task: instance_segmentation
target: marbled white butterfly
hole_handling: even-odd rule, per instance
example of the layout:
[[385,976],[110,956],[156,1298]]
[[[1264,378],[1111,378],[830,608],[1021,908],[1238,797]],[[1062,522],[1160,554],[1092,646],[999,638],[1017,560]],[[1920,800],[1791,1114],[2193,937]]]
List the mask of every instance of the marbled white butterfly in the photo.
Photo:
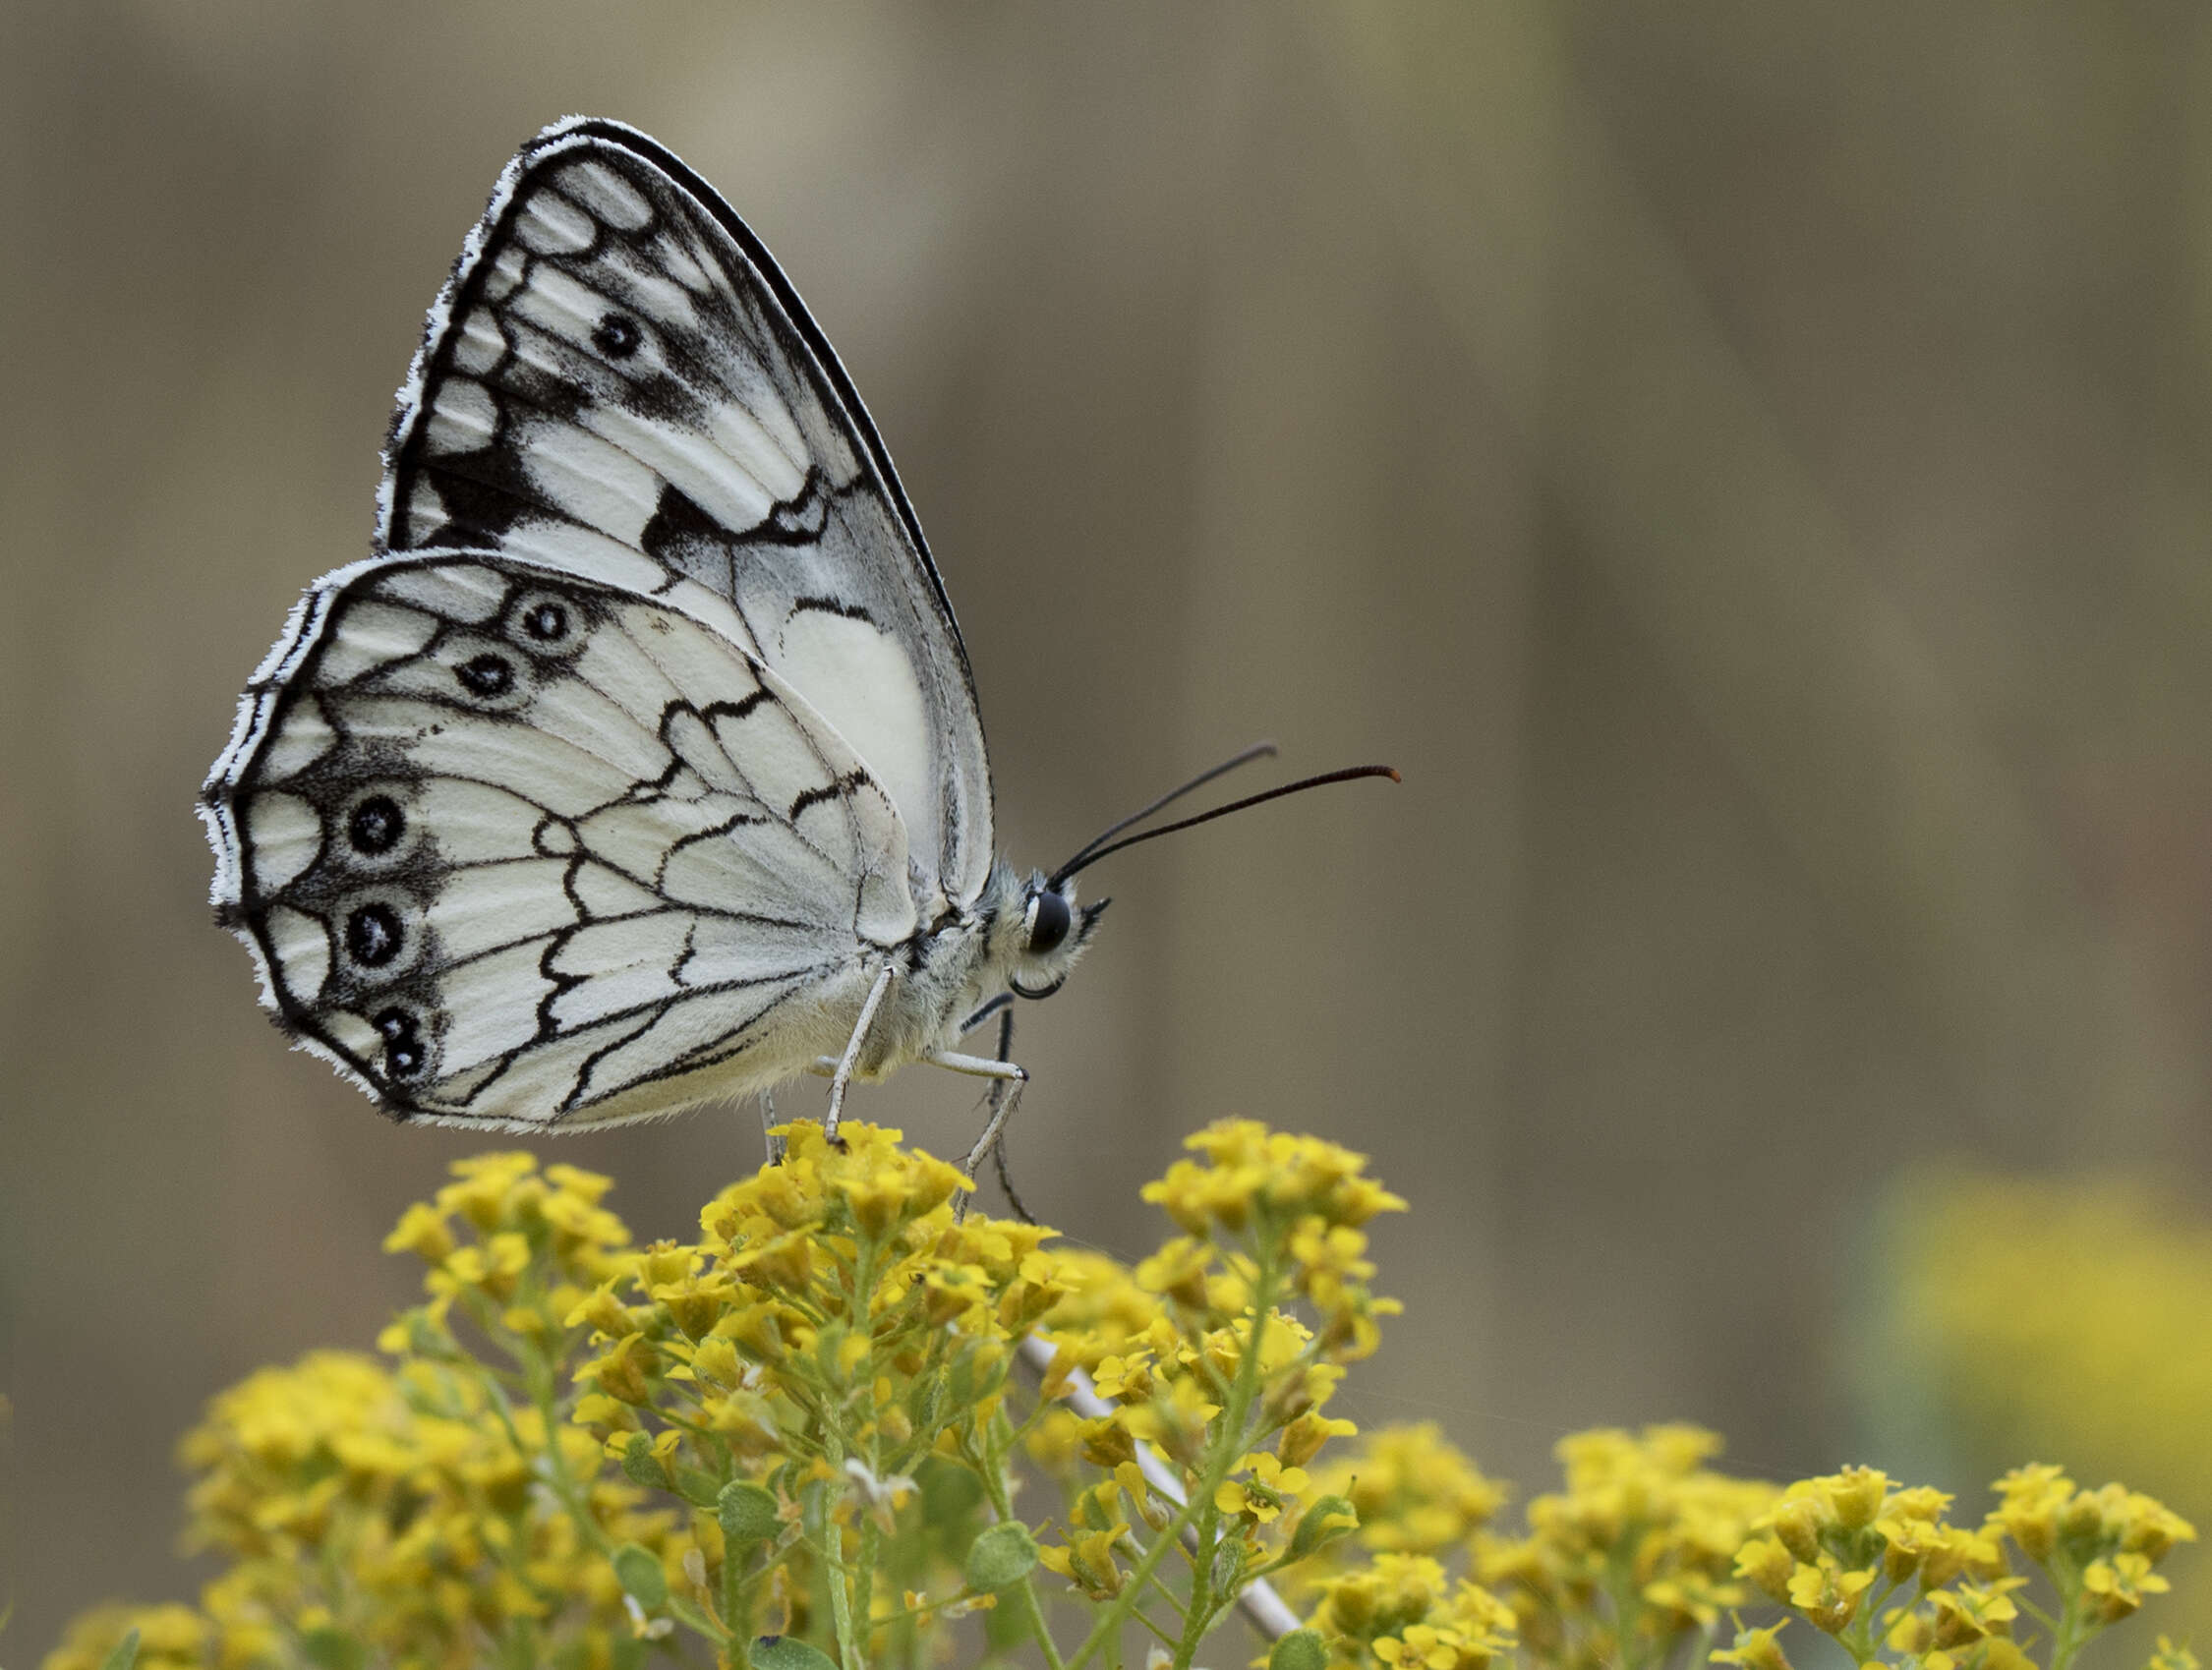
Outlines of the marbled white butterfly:
[[[253,679],[204,794],[219,917],[254,953],[265,1005],[285,1028],[401,1118],[523,1130],[612,1124],[769,1087],[805,1070],[830,1074],[832,1134],[847,1084],[919,1061],[999,1080],[989,1140],[1012,1106],[1011,999],[1055,992],[1090,941],[1105,903],[1077,904],[1074,872],[1118,846],[1126,819],[1052,874],[1020,874],[993,853],[991,781],[968,661],[948,598],[889,456],[837,357],[759,240],[695,173],[645,135],[611,121],[572,117],[544,131],[509,163],[434,307],[391,425],[373,554],[315,583]],[[1001,1013],[997,1058],[957,1051],[962,1032]]]

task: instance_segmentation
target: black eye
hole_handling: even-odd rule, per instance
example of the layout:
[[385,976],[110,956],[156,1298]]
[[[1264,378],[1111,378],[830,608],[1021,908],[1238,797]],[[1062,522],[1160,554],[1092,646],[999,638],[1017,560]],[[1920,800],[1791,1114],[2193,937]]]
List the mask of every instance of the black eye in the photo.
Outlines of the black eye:
[[1068,934],[1072,921],[1072,911],[1065,897],[1058,893],[1047,891],[1034,895],[1029,910],[1027,950],[1031,953],[1047,952],[1058,947]]

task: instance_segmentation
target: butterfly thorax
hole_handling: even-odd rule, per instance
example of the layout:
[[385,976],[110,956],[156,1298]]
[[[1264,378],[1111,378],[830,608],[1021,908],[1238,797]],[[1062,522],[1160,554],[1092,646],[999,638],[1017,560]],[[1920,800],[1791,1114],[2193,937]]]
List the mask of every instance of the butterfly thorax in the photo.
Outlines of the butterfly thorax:
[[[862,1050],[858,1075],[876,1080],[935,1050],[957,1048],[966,1020],[988,1003],[1009,993],[1038,999],[1056,990],[1082,955],[1107,901],[1076,908],[1072,885],[1054,889],[1040,872],[1024,876],[1002,858],[994,863],[980,894],[966,909],[949,914],[908,940],[891,965],[895,973]],[[1057,936],[1049,925],[1057,918],[1066,924]]]

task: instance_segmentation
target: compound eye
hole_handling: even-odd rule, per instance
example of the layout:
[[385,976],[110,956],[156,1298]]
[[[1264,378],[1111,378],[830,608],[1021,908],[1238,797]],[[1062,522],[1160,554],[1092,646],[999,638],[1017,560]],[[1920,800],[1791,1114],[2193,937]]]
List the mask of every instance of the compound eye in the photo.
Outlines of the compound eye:
[[1027,951],[1033,954],[1047,952],[1058,947],[1066,938],[1072,923],[1072,910],[1066,898],[1056,892],[1047,891],[1033,895],[1026,914]]

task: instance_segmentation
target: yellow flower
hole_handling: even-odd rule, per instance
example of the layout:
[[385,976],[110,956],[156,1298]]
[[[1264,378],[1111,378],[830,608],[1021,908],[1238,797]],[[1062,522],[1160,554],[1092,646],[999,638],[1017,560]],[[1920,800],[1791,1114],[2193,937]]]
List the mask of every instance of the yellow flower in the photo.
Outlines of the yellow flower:
[[1823,1553],[1817,1564],[1800,1564],[1788,1582],[1788,1602],[1820,1630],[1833,1636],[1848,1628],[1856,1614],[1861,1599],[1874,1581],[1872,1572],[1841,1570],[1833,1557]]
[[397,1225],[381,1245],[386,1252],[412,1251],[429,1263],[437,1264],[453,1249],[454,1241],[444,1214],[426,1203],[416,1202],[404,1211]]
[[1404,1209],[1405,1203],[1364,1176],[1365,1158],[1323,1139],[1275,1133],[1253,1121],[1224,1121],[1186,1140],[1186,1146],[1205,1156],[1205,1163],[1179,1160],[1160,1181],[1144,1186],[1142,1198],[1161,1207],[1190,1236],[1242,1235],[1255,1210],[1285,1226],[1308,1216],[1356,1228],[1380,1211]]
[[586,1361],[575,1373],[576,1381],[594,1383],[600,1392],[629,1405],[644,1405],[651,1397],[651,1379],[659,1365],[658,1354],[643,1334],[634,1332],[626,1336],[600,1356]]
[[1730,1646],[1711,1652],[1711,1662],[1739,1666],[1741,1670],[1794,1670],[1776,1639],[1778,1632],[1788,1624],[1786,1619],[1780,1623],[1760,1629],[1746,1630],[1739,1628]]
[[1191,1308],[1205,1309],[1208,1303],[1207,1280],[1214,1266],[1215,1248],[1201,1238],[1188,1236],[1172,1238],[1156,1253],[1137,1264],[1135,1274],[1136,1284],[1147,1292],[1164,1295]]
[[1297,1416],[1285,1426],[1277,1441],[1277,1453],[1287,1465],[1303,1466],[1312,1461],[1331,1438],[1355,1436],[1358,1431],[1357,1425],[1349,1419],[1323,1416],[1316,1411],[1310,1411]]
[[1890,1482],[1886,1474],[1872,1468],[1854,1467],[1817,1481],[1837,1526],[1846,1533],[1856,1531],[1874,1524],[1889,1492]]
[[1222,1411],[1193,1376],[1180,1376],[1157,1389],[1149,1401],[1128,1407],[1122,1412],[1122,1423],[1135,1438],[1156,1445],[1173,1459],[1191,1460],[1201,1451],[1209,1422]]
[[1264,1451],[1246,1455],[1238,1465],[1238,1470],[1252,1473],[1249,1482],[1226,1480],[1216,1489],[1215,1504],[1223,1514],[1248,1514],[1255,1524],[1267,1525],[1277,1519],[1286,1505],[1294,1505],[1311,1489],[1311,1480],[1303,1468],[1284,1467],[1278,1456]]
[[2171,1588],[2167,1579],[2151,1571],[2151,1559],[2142,1553],[2123,1552],[2090,1564],[2082,1574],[2083,1587],[2095,1616],[2105,1624],[2115,1623],[2138,1610],[2145,1594],[2164,1592]]
[[1451,1581],[1437,1561],[1422,1556],[1382,1552],[1368,1564],[1328,1580],[1321,1587],[1308,1625],[1324,1636],[1366,1645],[1379,1663],[1392,1666],[1422,1666],[1426,1670],[1479,1670],[1512,1648],[1516,1622],[1511,1608],[1479,1584]]
[[2057,1466],[2036,1464],[2013,1469],[1995,1483],[2002,1500],[1990,1516],[1991,1525],[2001,1527],[2030,1559],[2046,1563],[2057,1546],[2059,1517],[2075,1490],[2073,1483]]
[[541,1193],[543,1186],[534,1180],[537,1162],[528,1152],[512,1151],[483,1154],[453,1162],[448,1170],[459,1181],[438,1190],[436,1203],[440,1213],[456,1213],[467,1218],[480,1233],[489,1234],[511,1221],[517,1195],[527,1190],[533,1195]]
[[1797,1565],[1794,1558],[1778,1539],[1770,1534],[1749,1539],[1737,1555],[1734,1567],[1735,1575],[1748,1579],[1761,1590],[1775,1601],[1786,1601],[1790,1594],[1790,1584]]
[[1119,1594],[1127,1579],[1113,1557],[1114,1546],[1129,1533],[1127,1525],[1118,1522],[1096,1529],[1080,1532],[1066,1545],[1043,1544],[1038,1547],[1040,1563],[1071,1582],[1092,1599],[1109,1599]]
[[1987,1583],[1968,1583],[1955,1589],[1935,1590],[1928,1595],[1935,1646],[1950,1650],[1991,1637],[2007,1637],[2019,1611],[2010,1593],[2025,1584],[2025,1579],[2013,1578]]

